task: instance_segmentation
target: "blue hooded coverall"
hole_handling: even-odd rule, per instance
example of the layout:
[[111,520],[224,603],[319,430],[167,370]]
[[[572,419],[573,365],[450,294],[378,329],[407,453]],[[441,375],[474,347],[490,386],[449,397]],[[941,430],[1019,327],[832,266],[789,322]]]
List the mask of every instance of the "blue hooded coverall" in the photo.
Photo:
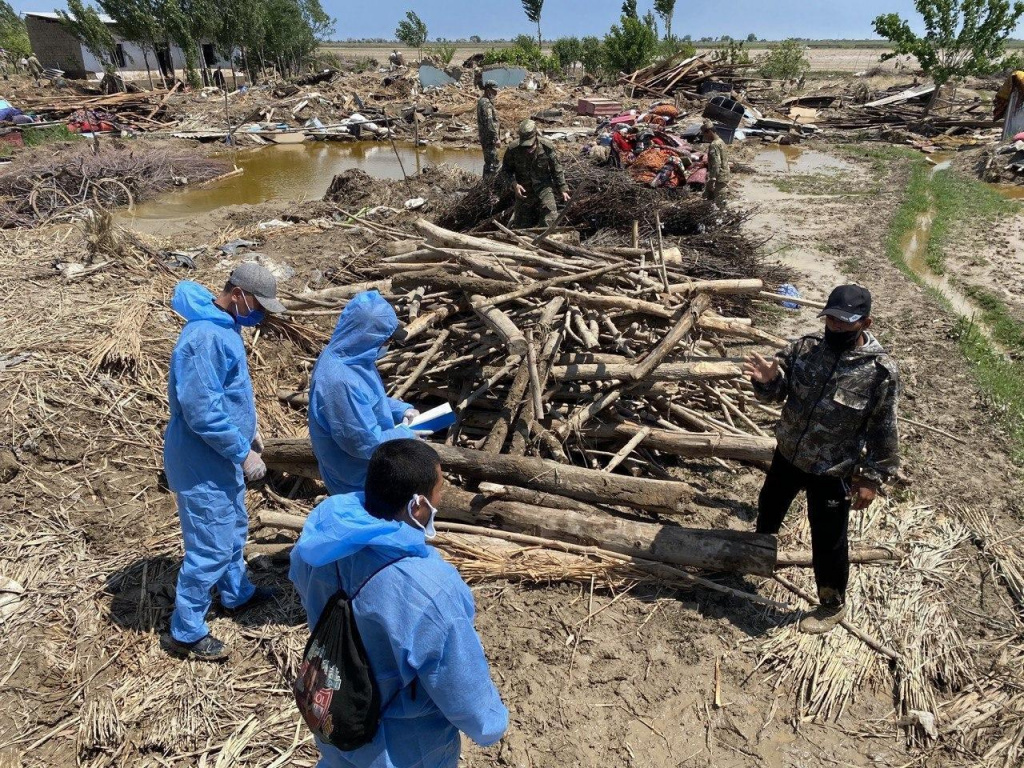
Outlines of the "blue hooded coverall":
[[490,677],[486,658],[473,624],[475,610],[472,595],[456,569],[425,543],[424,532],[407,524],[376,519],[364,510],[362,492],[329,497],[312,511],[291,554],[290,575],[306,611],[310,628],[314,628],[329,598],[342,586],[350,595],[379,567],[400,557],[408,556],[373,576],[352,603],[355,620],[385,704],[377,734],[371,742],[354,751],[344,752],[317,740],[322,756],[317,768],[457,768],[461,744],[459,730],[484,747],[498,742],[508,726],[508,713]]
[[214,304],[214,295],[202,285],[187,281],[176,286],[170,306],[187,321],[171,356],[169,387],[170,420],[165,434],[164,465],[169,487],[176,495],[186,554],[177,581],[175,609],[171,621],[171,635],[181,643],[195,642],[210,633],[204,618],[211,604],[211,588],[217,585],[222,604],[231,609],[245,603],[255,591],[247,576],[243,552],[249,526],[244,500],[245,486],[241,465],[249,452],[256,430],[256,411],[243,341],[234,317]]
[[317,459],[321,477],[331,495],[362,491],[370,458],[378,445],[389,440],[415,437],[414,431],[400,425],[405,413],[413,406],[387,396],[376,365],[380,350],[399,326],[398,317],[390,305],[376,290],[357,294],[341,313],[330,341],[317,360],[310,382],[308,420],[313,452]]

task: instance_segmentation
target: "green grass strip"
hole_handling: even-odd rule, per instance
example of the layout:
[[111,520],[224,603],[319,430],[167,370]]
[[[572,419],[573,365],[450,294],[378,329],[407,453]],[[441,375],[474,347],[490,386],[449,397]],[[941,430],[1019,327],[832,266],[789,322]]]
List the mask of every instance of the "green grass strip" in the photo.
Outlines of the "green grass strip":
[[950,170],[941,170],[933,175],[930,186],[936,215],[925,260],[933,272],[940,275],[945,273],[945,252],[950,243],[950,227],[960,220],[969,220],[980,225],[995,223],[999,218],[1012,215],[1020,209],[1018,204],[1005,198],[987,184],[960,175]]
[[[926,284],[907,264],[904,258],[904,249],[922,213],[934,208],[935,214],[929,246],[941,249],[958,216],[1001,216],[1008,210],[1002,206],[1006,201],[987,185],[957,178],[950,170],[932,173],[933,167],[919,157],[910,159],[909,177],[901,205],[891,220],[885,243],[886,253],[891,262],[951,312],[952,308],[944,294]],[[998,415],[1008,433],[1011,443],[1011,457],[1016,464],[1024,464],[1024,363],[1008,359],[994,349],[987,337],[968,319],[959,318],[954,329],[954,336],[961,351],[971,365],[972,373],[982,393],[983,399]],[[999,343],[1014,350],[1024,343],[1024,328],[1011,318],[1005,305],[995,295],[972,286],[968,292],[979,306],[983,320]],[[997,196],[997,202],[987,193]]]

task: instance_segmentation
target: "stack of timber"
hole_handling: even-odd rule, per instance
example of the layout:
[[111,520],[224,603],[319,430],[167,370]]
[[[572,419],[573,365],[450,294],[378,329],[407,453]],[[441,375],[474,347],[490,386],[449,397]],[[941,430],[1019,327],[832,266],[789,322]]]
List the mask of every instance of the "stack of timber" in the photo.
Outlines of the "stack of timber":
[[[752,325],[749,319],[724,314],[741,297],[767,297],[762,279],[693,279],[682,265],[665,263],[659,243],[640,256],[623,249],[597,249],[512,232],[484,237],[450,231],[420,218],[409,233],[364,218],[358,222],[388,241],[385,256],[365,269],[366,282],[291,295],[284,300],[293,318],[335,312],[360,291],[377,290],[394,305],[403,324],[378,366],[391,394],[424,409],[447,401],[458,417],[449,433],[432,438],[452,483],[444,504],[446,519],[540,536],[679,566],[769,574],[777,565],[774,537],[745,532],[680,527],[679,517],[692,514],[702,491],[667,471],[681,459],[725,463],[731,460],[764,465],[772,456],[775,442],[766,429],[778,412],[757,402],[742,372],[739,345],[758,344],[767,355],[785,341]],[[264,456],[269,467],[316,480],[319,474],[307,439],[269,441]],[[296,407],[309,405],[306,391],[281,389],[278,397]]]
[[707,81],[722,79],[733,80],[741,70],[748,69],[749,65],[733,64],[720,60],[715,52],[698,54],[681,60],[676,57],[663,60],[620,78],[619,83],[632,89],[633,95],[644,95],[662,97],[672,96],[678,93],[689,98],[699,98],[699,88]]

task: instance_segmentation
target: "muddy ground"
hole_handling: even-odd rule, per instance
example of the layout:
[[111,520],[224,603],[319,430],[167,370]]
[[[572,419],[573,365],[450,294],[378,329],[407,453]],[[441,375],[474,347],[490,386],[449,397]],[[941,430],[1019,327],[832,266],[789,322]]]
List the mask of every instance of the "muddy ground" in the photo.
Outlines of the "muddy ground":
[[[29,593],[0,638],[0,766],[136,765],[314,765],[316,757],[283,682],[308,634],[282,563],[256,558],[256,579],[282,590],[274,606],[238,622],[216,614],[212,631],[232,644],[232,658],[223,666],[181,663],[161,654],[156,636],[167,620],[181,548],[173,500],[160,484],[160,438],[164,424],[166,360],[179,327],[165,306],[174,281],[187,275],[217,286],[239,258],[206,251],[195,274],[153,277],[144,260],[68,283],[54,278],[53,259],[81,256],[80,235],[72,227],[2,235],[0,322],[4,324],[1,444],[15,446],[17,472],[0,493],[0,573],[22,582]],[[532,585],[490,580],[475,584],[478,627],[512,720],[502,743],[488,750],[466,744],[466,766],[876,766],[973,764],[947,736],[924,752],[908,747],[894,711],[894,684],[885,661],[871,658],[838,717],[812,717],[809,702],[862,661],[865,648],[840,630],[827,639],[796,639],[793,611],[776,611],[706,592],[598,580]],[[1020,479],[998,422],[951,337],[954,319],[885,258],[882,242],[905,180],[906,168],[895,164],[882,180],[862,161],[820,145],[826,168],[839,166],[843,181],[826,192],[804,186],[783,192],[792,170],[747,149],[740,157],[754,172],[738,174],[734,205],[756,211],[746,226],[771,256],[789,266],[804,296],[821,300],[835,283],[854,278],[873,289],[878,334],[897,360],[904,380],[903,415],[958,437],[903,424],[904,468],[885,513],[912,521],[915,531],[856,521],[854,538],[862,543],[928,536],[932,548],[960,504],[990,513],[999,534],[1014,534],[1020,526]],[[1006,592],[969,539],[958,538],[949,556],[956,565],[933,593],[945,623],[955,623],[974,672],[985,673],[1015,625]],[[284,286],[299,291],[338,262],[376,247],[367,232],[305,226],[267,234],[259,252],[296,270]],[[274,391],[303,381],[317,348],[292,348],[268,335],[255,341],[250,358],[265,432],[276,437],[302,434],[303,417],[275,401]],[[762,473],[753,467],[694,464],[678,472],[714,490],[715,504],[695,509],[689,524],[750,529]],[[288,214],[296,205],[274,203],[221,211],[171,236],[176,248],[224,242],[258,221]],[[920,568],[856,565],[851,598],[857,623],[882,610],[871,584],[914,580]],[[799,642],[800,653],[831,660],[816,689],[779,658]],[[794,337],[819,327],[811,311],[781,316],[778,332]],[[800,603],[764,579],[718,576],[723,583]],[[800,509],[794,509],[781,546],[807,548]],[[114,366],[103,348],[128,330],[139,337]],[[937,704],[951,700],[965,683],[928,683]],[[255,491],[248,498],[253,515],[273,502]],[[273,532],[253,531],[255,542],[274,542]],[[788,574],[795,582],[809,587],[808,574]],[[334,318],[315,320],[326,331]]]

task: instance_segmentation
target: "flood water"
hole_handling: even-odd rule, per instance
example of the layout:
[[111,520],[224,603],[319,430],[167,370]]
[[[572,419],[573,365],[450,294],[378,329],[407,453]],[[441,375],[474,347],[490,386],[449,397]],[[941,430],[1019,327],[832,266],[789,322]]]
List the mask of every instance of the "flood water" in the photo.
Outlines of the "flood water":
[[795,145],[774,145],[758,151],[752,163],[753,167],[759,170],[798,174],[808,174],[826,171],[851,171],[856,168],[850,163],[840,158],[815,150],[805,149]]
[[297,145],[276,145],[225,153],[222,157],[245,171],[241,174],[204,186],[186,187],[137,206],[133,215],[125,218],[139,222],[193,218],[225,206],[244,204],[250,205],[275,200],[317,200],[323,196],[335,175],[356,167],[377,179],[403,179],[402,166],[410,176],[428,166],[448,163],[479,174],[482,170],[483,158],[479,148],[458,149],[439,146],[423,146],[418,149],[410,142],[397,142],[398,157],[390,142],[324,142],[308,141]]

